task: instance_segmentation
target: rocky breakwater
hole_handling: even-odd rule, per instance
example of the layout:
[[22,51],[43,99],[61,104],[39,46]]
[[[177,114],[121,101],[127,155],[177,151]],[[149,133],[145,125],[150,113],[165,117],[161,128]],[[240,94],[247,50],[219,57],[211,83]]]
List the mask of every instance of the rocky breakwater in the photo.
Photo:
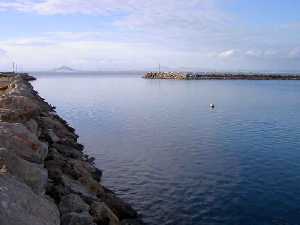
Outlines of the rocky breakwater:
[[94,166],[93,159],[83,153],[84,147],[76,141],[78,137],[73,129],[60,117],[55,113],[55,108],[43,100],[33,88],[29,81],[35,79],[27,75],[5,74],[0,74],[0,225],[7,225],[136,225],[143,224],[136,211],[129,205],[101,184],[102,172]]
[[204,72],[194,73],[174,72],[149,72],[144,75],[144,78],[149,79],[162,79],[185,80],[300,80],[300,75],[277,74],[255,73],[238,73],[216,72]]
[[186,78],[186,74],[179,72],[149,72],[144,75],[144,78],[149,79],[166,79],[181,80],[185,80]]

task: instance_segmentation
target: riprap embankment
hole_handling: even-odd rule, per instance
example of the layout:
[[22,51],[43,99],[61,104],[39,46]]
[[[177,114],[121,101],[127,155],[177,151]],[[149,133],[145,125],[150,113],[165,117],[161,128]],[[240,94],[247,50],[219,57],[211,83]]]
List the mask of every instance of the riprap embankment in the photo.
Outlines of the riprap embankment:
[[101,184],[102,171],[96,168],[92,159],[84,153],[84,146],[77,142],[78,137],[73,128],[55,112],[55,108],[38,95],[30,83],[34,78],[26,74],[2,74],[0,76],[0,225],[7,225],[119,225],[142,224],[138,214],[131,206]]

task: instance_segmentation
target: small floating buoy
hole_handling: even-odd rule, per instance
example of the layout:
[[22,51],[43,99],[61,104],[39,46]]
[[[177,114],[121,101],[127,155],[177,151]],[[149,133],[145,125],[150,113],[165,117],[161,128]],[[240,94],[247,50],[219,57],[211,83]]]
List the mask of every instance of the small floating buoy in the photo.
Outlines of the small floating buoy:
[[214,104],[210,104],[210,108],[215,108],[215,105]]

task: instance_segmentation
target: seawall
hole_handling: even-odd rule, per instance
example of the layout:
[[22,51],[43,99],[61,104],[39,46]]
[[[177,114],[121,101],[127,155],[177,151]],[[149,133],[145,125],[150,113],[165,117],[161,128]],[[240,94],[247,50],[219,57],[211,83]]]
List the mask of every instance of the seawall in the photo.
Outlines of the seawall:
[[93,159],[84,153],[84,146],[77,142],[78,137],[72,127],[55,112],[55,108],[46,102],[33,88],[30,82],[35,79],[27,74],[0,73],[0,225],[138,225],[143,224],[137,212],[127,203],[101,184],[102,171],[95,167]]
[[163,79],[184,80],[300,80],[300,76],[284,74],[276,74],[254,73],[217,73],[211,72],[195,73],[173,72],[149,72],[144,75],[144,78],[149,79]]

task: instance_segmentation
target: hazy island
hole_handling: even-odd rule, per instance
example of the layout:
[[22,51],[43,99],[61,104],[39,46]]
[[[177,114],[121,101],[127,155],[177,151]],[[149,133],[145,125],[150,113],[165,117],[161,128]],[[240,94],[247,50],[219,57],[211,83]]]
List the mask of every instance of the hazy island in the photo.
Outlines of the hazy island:
[[61,66],[59,67],[54,69],[49,72],[60,73],[73,73],[78,72],[78,71],[70,67],[66,66]]

